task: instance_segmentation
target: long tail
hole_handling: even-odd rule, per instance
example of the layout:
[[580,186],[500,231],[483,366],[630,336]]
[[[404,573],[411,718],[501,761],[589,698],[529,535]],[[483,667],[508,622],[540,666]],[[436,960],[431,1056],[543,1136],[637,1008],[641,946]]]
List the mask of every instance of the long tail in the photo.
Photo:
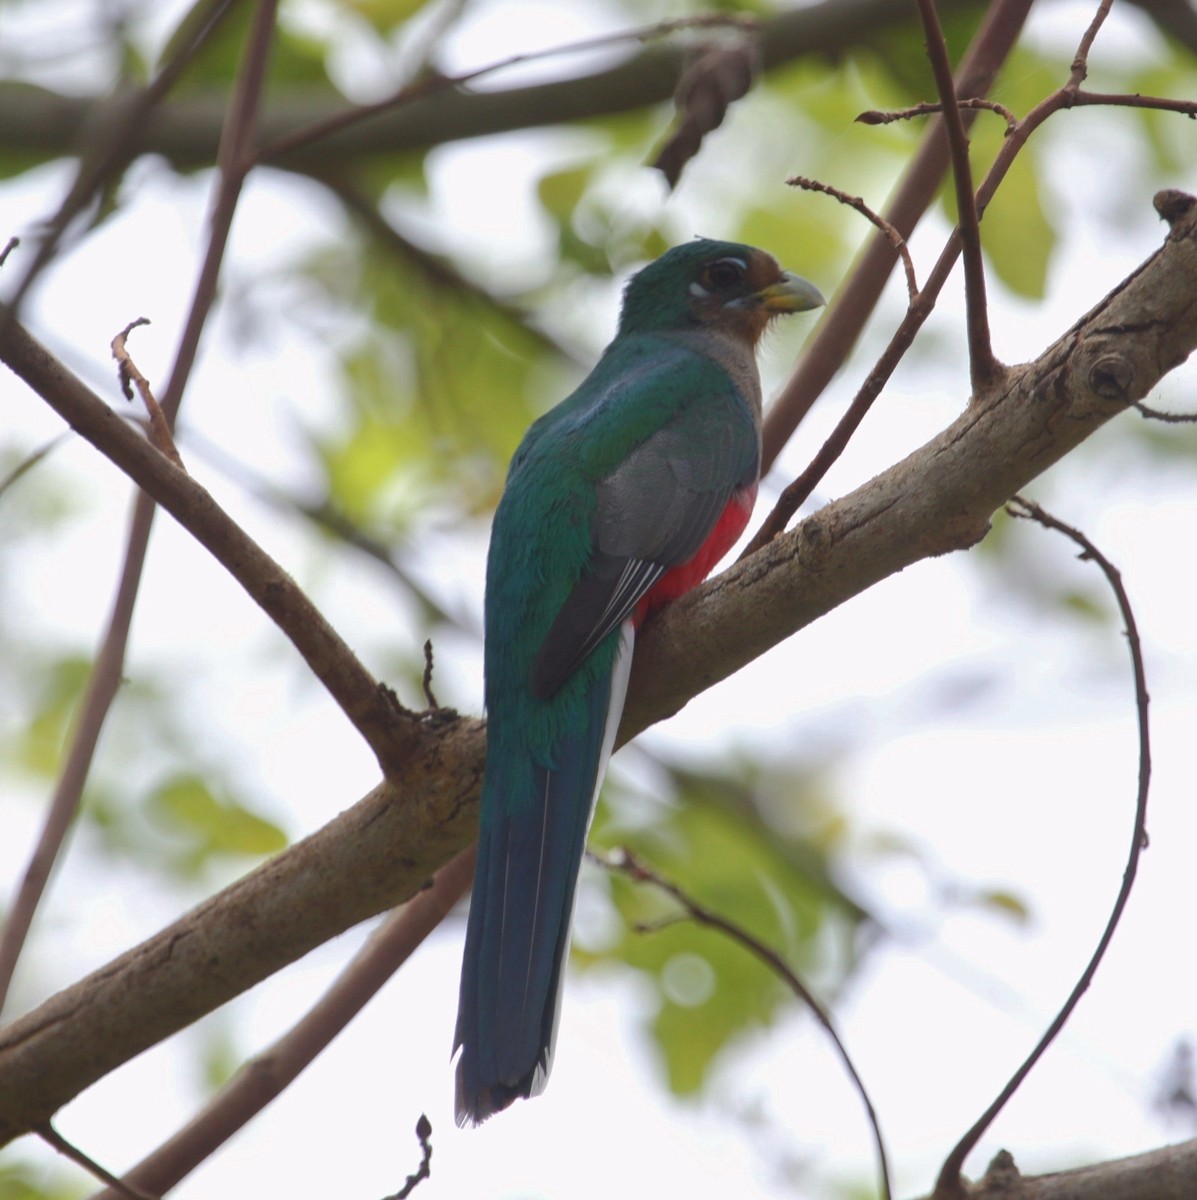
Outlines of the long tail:
[[[611,676],[597,680],[587,698],[591,717],[577,734],[561,736],[554,749],[554,769],[533,766],[534,794],[521,803],[484,795],[482,823],[465,946],[455,1046],[461,1049],[456,1078],[456,1118],[459,1125],[478,1124],[518,1099],[542,1091],[550,1068],[577,878],[592,812],[622,711],[632,656],[633,629],[626,622]],[[496,786],[489,771],[483,789]]]

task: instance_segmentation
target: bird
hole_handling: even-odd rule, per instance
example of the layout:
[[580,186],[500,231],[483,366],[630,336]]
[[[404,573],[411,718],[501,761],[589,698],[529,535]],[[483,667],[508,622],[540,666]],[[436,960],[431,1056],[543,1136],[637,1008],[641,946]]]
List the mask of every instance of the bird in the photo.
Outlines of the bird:
[[513,456],[493,524],[485,574],[484,673],[487,738],[475,871],[466,934],[455,1037],[457,1124],[472,1126],[545,1087],[553,1053],[576,884],[592,814],[622,711],[637,629],[653,611],[701,582],[745,529],[756,497],[761,457],[761,386],[754,352],[774,317],[815,309],[825,301],[813,283],[782,269],[773,256],[749,245],[700,238],[673,248],[632,276],[626,287],[616,336],[579,388],[532,424]]

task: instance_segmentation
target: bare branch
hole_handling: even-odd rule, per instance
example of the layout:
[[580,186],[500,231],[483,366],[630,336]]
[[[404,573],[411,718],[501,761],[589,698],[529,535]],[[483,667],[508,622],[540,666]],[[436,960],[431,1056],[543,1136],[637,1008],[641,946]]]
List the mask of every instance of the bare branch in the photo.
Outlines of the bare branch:
[[[442,90],[360,120],[360,110],[338,97],[312,97],[309,89],[275,93],[262,121],[262,143],[276,149],[299,131],[342,126],[318,141],[269,160],[282,169],[327,174],[372,156],[422,151],[445,142],[632,111],[670,100],[684,65],[684,47],[670,41],[654,43],[616,66],[580,77],[526,86],[482,91],[459,87]],[[768,71],[807,57],[837,58],[857,42],[861,28],[879,31],[909,23],[909,0],[823,0],[773,15],[759,21],[763,70]],[[89,118],[94,116],[100,97],[63,95],[22,83],[0,86],[0,144],[9,149],[63,155],[75,154]],[[227,104],[220,97],[186,96],[154,109],[149,120],[131,125],[137,153],[157,154],[182,167],[213,163]],[[962,6],[980,12],[984,0],[960,0]]]
[[[640,638],[619,739],[621,744],[846,600],[919,559],[969,546],[984,534],[990,514],[1019,489],[1136,401],[1197,347],[1197,205],[1170,194],[1156,201],[1174,223],[1163,247],[1035,361],[1013,369],[1002,391],[971,405],[952,425],[898,464],[777,538],[761,552],[669,606],[647,624]],[[466,719],[420,720],[400,720],[403,750],[390,777],[365,800],[127,954],[0,1030],[0,1144],[44,1122],[82,1088],[352,924],[412,896],[434,870],[474,840],[484,755],[482,725]],[[133,440],[136,455],[102,422],[100,436],[114,460],[149,487],[244,583],[257,587],[256,574],[231,547],[223,516],[199,490],[101,405],[106,420]],[[62,368],[42,362],[35,375],[72,394],[81,385],[61,382]],[[28,370],[11,332],[0,339],[0,357]],[[73,400],[63,406],[69,420],[89,409]],[[388,737],[396,721],[385,713],[376,729]]]
[[407,1177],[405,1184],[396,1194],[384,1200],[406,1200],[422,1180],[430,1178],[430,1165],[432,1152],[431,1141],[432,1126],[426,1115],[421,1114],[416,1126],[415,1132],[421,1148],[422,1158],[417,1170]]
[[[880,360],[875,365],[843,417],[807,469],[787,487],[741,557],[756,553],[784,528],[841,453],[925,321],[962,247],[960,228],[954,230],[916,303],[911,305]],[[837,349],[833,336],[825,346],[820,338],[829,327],[855,333],[854,316],[849,314],[849,295],[855,292],[863,264],[832,302],[831,310],[819,325],[798,368],[765,421],[765,446],[770,446],[772,423],[777,412],[780,426],[773,438],[778,450],[788,434],[784,425],[797,414],[799,420],[831,376],[841,360],[832,360],[831,353]],[[1103,4],[1080,45],[1067,83],[1036,106],[1008,135],[976,194],[978,211],[983,212],[1031,135],[1053,114],[1074,104],[1084,75],[1085,55],[1108,4]],[[1161,191],[1155,199],[1161,215],[1170,220],[1178,219],[1164,210]],[[882,262],[883,272],[876,280],[878,295],[888,269]],[[1178,192],[1183,212],[1192,199]],[[787,397],[795,401],[802,412],[781,403]],[[1004,380],[998,378],[990,390],[1004,386]],[[874,241],[869,253],[876,251],[881,243]],[[877,296],[865,297],[871,307]],[[839,347],[846,356],[850,344]]]
[[84,147],[72,184],[55,214],[45,224],[34,255],[9,301],[12,314],[18,314],[24,297],[53,258],[72,223],[113,180],[117,178],[138,151],[139,135],[199,50],[209,41],[239,0],[208,0],[191,14],[188,36],[181,38],[173,54],[162,64],[153,80],[135,93],[119,92],[110,97],[88,99],[72,144],[63,151],[73,153]]
[[[33,919],[76,812],[106,718],[117,693],[153,519],[154,503],[144,490],[136,498],[114,604],[45,822],[0,938],[0,1004],[1,1008]],[[182,469],[170,434],[215,288],[215,280],[242,177],[231,173],[222,158],[221,184],[207,257],[161,410],[146,385],[143,392],[151,414],[151,430],[161,450]],[[74,213],[74,196],[81,205],[112,171],[119,169],[129,152],[130,132],[126,129],[114,134],[96,151],[96,175],[89,175],[87,163],[81,166],[75,189],[61,207],[57,222],[18,287],[13,307],[0,307],[0,341],[24,336],[16,321],[15,308],[51,255]],[[244,144],[252,127],[274,20],[274,0],[263,0],[239,76],[225,144],[238,158],[244,158]],[[145,113],[162,99],[184,63],[210,35],[228,4],[219,1],[200,11],[195,36],[186,40],[155,81],[132,101],[135,112]],[[112,344],[123,371],[130,364],[124,352],[124,339],[132,325]]]
[[[39,837],[8,911],[0,939],[0,1005],[2,1009],[32,922],[75,815],[106,718],[119,688],[138,584],[144,562],[146,540],[131,529],[124,563],[102,644],[98,653],[71,734],[70,741]],[[18,328],[13,321],[6,332],[10,335]]]
[[1197,423],[1197,414],[1168,413],[1151,407],[1140,402],[1134,405],[1135,409],[1146,419],[1159,421],[1163,423],[1182,424]]
[[1139,742],[1138,785],[1131,840],[1122,882],[1103,933],[1090,960],[1067,999],[1039,1041],[988,1108],[951,1151],[941,1169],[935,1189],[937,1200],[946,1200],[965,1195],[961,1175],[965,1159],[1061,1031],[1091,983],[1111,941],[1132,890],[1142,850],[1147,846],[1146,814],[1151,772],[1150,737],[1148,714],[1149,699],[1140,640],[1132,607],[1118,570],[1082,532],[1052,516],[1035,503],[1016,495],[1005,508],[1013,517],[1034,520],[1045,527],[1062,533],[1083,549],[1081,558],[1096,562],[1114,594],[1123,619],[1131,659]]
[[[898,110],[867,110],[856,117],[857,122],[867,125],[879,126],[943,113],[943,104],[939,102],[924,102]],[[1017,125],[1017,119],[1007,107],[995,101],[973,97],[957,99],[957,108],[965,110],[989,111],[999,115],[1005,120],[1008,134]]]
[[452,76],[431,74],[374,103],[344,110],[331,117],[295,131],[265,146],[260,153],[263,162],[289,157],[297,150],[325,141],[332,135],[355,126],[370,118],[385,114],[436,94],[456,90],[516,66],[557,57],[580,54],[628,43],[650,43],[680,31],[698,28],[729,28],[755,32],[759,25],[751,18],[736,14],[699,14],[660,22],[651,25],[588,38],[536,51],[520,52],[480,67]]
[[606,857],[590,853],[589,858],[610,870],[624,874],[634,881],[650,884],[673,898],[682,908],[686,916],[695,923],[721,932],[760,961],[808,1007],[831,1041],[865,1109],[874,1141],[883,1198],[887,1200],[892,1196],[888,1158],[876,1111],[866,1088],[829,1013],[810,991],[804,982],[779,953],[738,924],[697,901],[677,885],[665,879],[625,846],[615,855]]
[[1097,1163],[1065,1171],[1036,1176],[1022,1176],[1009,1152],[1002,1151],[997,1154],[983,1178],[975,1184],[965,1184],[962,1194],[968,1200],[1190,1200],[1197,1192],[1197,1139],[1126,1158]]
[[208,244],[169,378],[161,402],[168,422],[173,425],[193,365],[207,317],[215,298],[218,278],[234,214],[246,174],[254,164],[252,155],[258,124],[258,113],[273,34],[278,0],[259,0],[232,94],[217,156],[219,181],[211,218]]
[[157,1197],[133,1187],[126,1181],[114,1175],[64,1138],[48,1122],[37,1130],[38,1135],[49,1145],[61,1154],[101,1181],[107,1184],[114,1196],[127,1200],[157,1200]]
[[289,638],[382,762],[396,766],[404,760],[406,716],[391,693],[378,684],[291,578],[217,504],[202,486],[167,460],[119,418],[17,323],[9,320],[0,331],[0,358],[87,440],[104,453],[189,530],[221,562]]
[[[807,343],[800,363],[766,416],[763,434],[762,473],[767,472],[785,443],[843,363],[872,312],[898,257],[886,237],[874,237],[863,251],[844,285],[836,292]],[[1017,41],[1033,0],[994,0],[957,72],[956,93],[968,97],[984,96]],[[903,237],[908,238],[935,196],[950,162],[941,120],[931,123],[885,215]]]
[[950,153],[965,274],[966,312],[971,380],[975,393],[992,387],[1003,371],[993,354],[988,319],[985,276],[980,235],[979,216],[974,195],[967,134],[956,95],[947,49],[934,0],[917,0],[925,32],[928,57],[939,94]]
[[905,238],[889,221],[870,208],[860,196],[854,196],[823,182],[801,176],[795,176],[786,181],[788,185],[829,195],[857,211],[873,224],[888,240],[900,258],[906,275],[908,298],[912,304],[915,300],[919,291],[914,267]]

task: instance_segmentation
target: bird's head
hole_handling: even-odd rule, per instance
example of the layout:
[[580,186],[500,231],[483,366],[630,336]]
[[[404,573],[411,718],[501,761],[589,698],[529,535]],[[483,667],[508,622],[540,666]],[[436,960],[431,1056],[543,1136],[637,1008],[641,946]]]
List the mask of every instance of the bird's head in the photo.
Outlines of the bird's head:
[[822,295],[811,282],[784,270],[770,254],[744,244],[698,239],[674,248],[633,276],[625,291],[619,333],[628,334],[708,328],[736,336],[755,346],[772,317],[809,310],[824,304]]

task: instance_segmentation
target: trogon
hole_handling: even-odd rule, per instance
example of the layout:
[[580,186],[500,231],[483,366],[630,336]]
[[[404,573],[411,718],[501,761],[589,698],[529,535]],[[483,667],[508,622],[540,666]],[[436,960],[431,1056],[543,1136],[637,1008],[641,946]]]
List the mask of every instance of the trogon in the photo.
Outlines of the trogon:
[[580,387],[531,426],[514,456],[494,521],[487,564],[485,611],[485,696],[488,732],[477,857],[466,938],[456,1033],[458,1124],[474,1124],[543,1088],[550,1066],[577,878],[591,816],[623,706],[636,628],[654,609],[701,582],[743,531],[755,500],[760,464],[761,391],[754,351],[773,317],[817,308],[824,301],[813,284],[782,269],[771,255],[746,245],[699,239],[672,249],[632,277],[625,291],[617,335]]

